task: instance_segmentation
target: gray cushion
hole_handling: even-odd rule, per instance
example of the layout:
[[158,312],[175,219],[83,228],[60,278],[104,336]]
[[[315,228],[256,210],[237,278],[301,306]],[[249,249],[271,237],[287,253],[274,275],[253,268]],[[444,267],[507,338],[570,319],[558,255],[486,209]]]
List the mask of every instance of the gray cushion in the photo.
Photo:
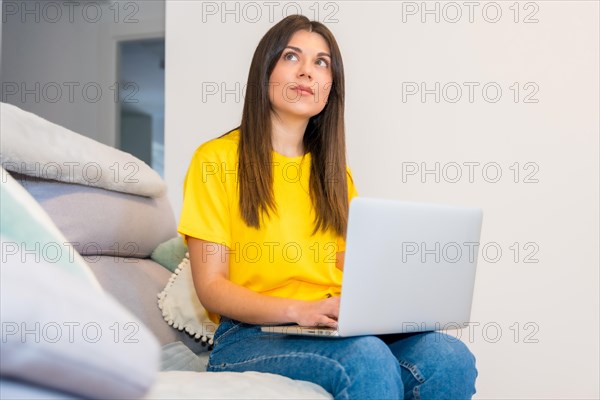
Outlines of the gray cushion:
[[[0,167],[1,180],[0,191],[0,212],[2,219],[0,234],[0,246],[3,250],[0,272],[0,319],[2,323],[2,342],[0,346],[0,375],[39,384],[87,398],[139,398],[147,391],[157,375],[160,349],[155,336],[134,316],[104,291],[87,264],[70,248],[60,248],[66,239],[53,224],[50,218],[26,191]],[[58,252],[41,251],[49,244]]]
[[173,328],[164,321],[157,303],[157,295],[166,285],[171,275],[169,271],[152,260],[146,259],[135,259],[110,256],[99,256],[95,262],[87,262],[105,290],[111,294],[143,322],[156,336],[162,345],[180,341],[197,353],[209,350],[207,345],[195,340],[188,334]]
[[[158,245],[177,235],[174,215],[166,195],[158,198],[151,198],[111,191],[104,189],[35,178],[13,173],[13,177],[19,181],[42,206],[65,236],[81,255],[115,255],[127,257],[148,257]],[[87,256],[86,261],[91,261]]]

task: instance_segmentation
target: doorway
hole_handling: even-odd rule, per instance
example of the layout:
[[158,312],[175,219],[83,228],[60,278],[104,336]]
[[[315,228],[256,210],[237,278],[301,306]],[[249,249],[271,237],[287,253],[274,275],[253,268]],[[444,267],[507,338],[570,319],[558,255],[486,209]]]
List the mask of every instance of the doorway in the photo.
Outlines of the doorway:
[[117,134],[120,149],[132,154],[150,166],[164,178],[164,140],[165,78],[165,44],[164,37],[147,39],[120,41],[118,45],[118,91],[119,95],[118,110],[119,121]]

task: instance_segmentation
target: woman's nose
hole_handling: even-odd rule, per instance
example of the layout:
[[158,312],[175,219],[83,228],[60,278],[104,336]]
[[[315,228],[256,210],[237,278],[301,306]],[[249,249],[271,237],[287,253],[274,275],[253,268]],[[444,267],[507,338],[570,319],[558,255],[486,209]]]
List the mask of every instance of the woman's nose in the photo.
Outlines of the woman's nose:
[[309,62],[304,62],[300,64],[298,74],[299,77],[306,77],[310,80],[312,80],[312,64]]

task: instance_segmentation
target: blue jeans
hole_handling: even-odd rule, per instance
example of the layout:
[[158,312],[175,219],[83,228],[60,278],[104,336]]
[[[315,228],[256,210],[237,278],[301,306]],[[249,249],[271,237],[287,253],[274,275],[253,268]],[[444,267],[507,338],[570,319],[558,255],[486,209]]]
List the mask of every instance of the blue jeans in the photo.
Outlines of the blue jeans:
[[262,332],[259,326],[248,324],[223,317],[214,337],[214,349],[209,357],[208,371],[258,371],[283,375],[293,379],[308,381],[318,384],[338,399],[470,399],[475,392],[474,386],[477,374],[474,356],[460,340],[440,332],[428,332],[392,335],[348,337],[338,339],[276,334]]

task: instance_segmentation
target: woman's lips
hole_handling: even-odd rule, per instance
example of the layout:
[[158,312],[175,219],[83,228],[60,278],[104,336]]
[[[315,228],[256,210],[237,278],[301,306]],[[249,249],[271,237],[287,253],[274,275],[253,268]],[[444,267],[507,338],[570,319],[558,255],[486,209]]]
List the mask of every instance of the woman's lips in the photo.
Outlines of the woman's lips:
[[296,91],[302,95],[313,95],[312,89],[307,87],[298,86],[293,88],[292,89]]

